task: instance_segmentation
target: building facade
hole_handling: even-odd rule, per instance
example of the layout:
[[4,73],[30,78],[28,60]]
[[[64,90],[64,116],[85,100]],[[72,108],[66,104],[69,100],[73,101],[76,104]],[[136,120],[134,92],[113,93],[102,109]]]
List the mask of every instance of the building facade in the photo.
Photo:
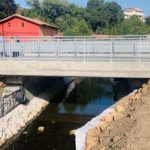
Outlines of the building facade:
[[128,8],[124,9],[124,18],[127,19],[128,19],[132,16],[137,16],[144,22],[145,21],[144,12],[144,11],[138,8]]
[[0,21],[0,36],[56,36],[58,33],[58,28],[54,26],[47,24],[43,22],[34,20],[17,14],[12,15]]

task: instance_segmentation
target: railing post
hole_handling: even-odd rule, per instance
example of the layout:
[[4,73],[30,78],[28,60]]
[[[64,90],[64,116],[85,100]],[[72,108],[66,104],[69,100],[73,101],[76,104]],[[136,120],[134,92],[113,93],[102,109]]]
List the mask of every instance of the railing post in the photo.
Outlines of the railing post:
[[5,37],[3,37],[2,40],[3,51],[2,52],[2,57],[5,58]]
[[133,59],[136,60],[136,54],[137,56],[136,51],[136,46],[134,42],[133,47]]
[[35,39],[32,40],[34,41],[33,44],[34,42],[33,54],[33,62],[35,59]]
[[84,62],[86,58],[85,45],[85,36],[84,38]]
[[38,43],[38,60],[40,57],[40,50],[41,40],[44,40],[41,38],[39,38]]
[[111,61],[113,61],[114,57],[114,38],[111,38]]
[[77,54],[77,49],[76,48],[77,40],[75,36],[74,41],[74,46],[75,58],[76,60]]
[[57,53],[57,61],[59,61],[59,54],[60,56],[59,51],[60,45],[60,41],[59,36],[57,42],[58,42]]
[[11,57],[12,54],[11,45],[11,41],[13,40],[9,39],[9,56],[8,54],[10,61],[12,58],[11,59],[12,55]]
[[141,35],[139,41],[140,42],[139,49],[139,62],[141,62],[141,50],[142,46],[141,43]]
[[21,49],[21,55],[20,53],[19,51],[19,56],[20,56],[22,60],[23,56],[23,40],[25,39],[21,39],[20,41]]

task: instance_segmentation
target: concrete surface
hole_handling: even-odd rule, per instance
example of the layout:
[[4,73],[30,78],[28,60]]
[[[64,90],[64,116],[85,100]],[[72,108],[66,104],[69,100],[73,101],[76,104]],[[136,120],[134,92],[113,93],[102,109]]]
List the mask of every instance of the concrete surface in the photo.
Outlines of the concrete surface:
[[15,75],[36,76],[76,76],[83,77],[81,76],[90,77],[116,77],[135,78],[149,78],[150,76],[150,62],[92,62],[80,61],[76,62],[66,61],[60,62],[62,61],[28,61],[7,60],[3,61],[0,61],[0,74],[3,75]]

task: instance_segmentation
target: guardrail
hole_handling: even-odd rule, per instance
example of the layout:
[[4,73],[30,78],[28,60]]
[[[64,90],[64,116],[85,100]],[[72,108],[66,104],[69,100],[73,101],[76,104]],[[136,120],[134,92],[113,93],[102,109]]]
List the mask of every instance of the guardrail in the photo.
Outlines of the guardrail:
[[137,36],[131,35],[133,36],[121,36],[98,38],[100,37],[84,37],[80,36],[76,37],[71,36],[69,37],[57,37],[59,36],[53,37],[0,37],[0,60],[31,60],[36,61],[40,60],[51,61],[103,61],[150,61],[150,36],[142,35],[144,36]]

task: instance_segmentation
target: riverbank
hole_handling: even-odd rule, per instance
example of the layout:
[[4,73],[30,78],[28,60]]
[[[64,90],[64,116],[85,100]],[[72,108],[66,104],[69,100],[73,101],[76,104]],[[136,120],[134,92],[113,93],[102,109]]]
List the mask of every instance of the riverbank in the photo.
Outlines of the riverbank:
[[112,107],[114,111],[104,116],[99,120],[99,124],[94,128],[88,131],[86,138],[86,150],[109,150],[113,149],[118,150],[123,149],[121,150],[128,149],[132,150],[139,149],[150,150],[150,141],[149,143],[150,136],[149,130],[150,124],[150,117],[149,119],[150,111],[150,81],[147,82],[149,83],[144,84],[142,88],[133,93],[128,95],[118,102]]
[[[14,109],[9,113],[0,119],[0,149],[2,149],[1,145],[2,147],[4,144],[3,150],[8,145],[11,140],[17,138],[24,128],[33,120],[48,106],[49,102],[45,100],[47,93],[45,92],[40,95],[38,96],[40,97],[35,97],[35,96],[28,92],[28,96],[29,102],[26,104],[21,104]],[[48,97],[47,98],[48,100]]]

